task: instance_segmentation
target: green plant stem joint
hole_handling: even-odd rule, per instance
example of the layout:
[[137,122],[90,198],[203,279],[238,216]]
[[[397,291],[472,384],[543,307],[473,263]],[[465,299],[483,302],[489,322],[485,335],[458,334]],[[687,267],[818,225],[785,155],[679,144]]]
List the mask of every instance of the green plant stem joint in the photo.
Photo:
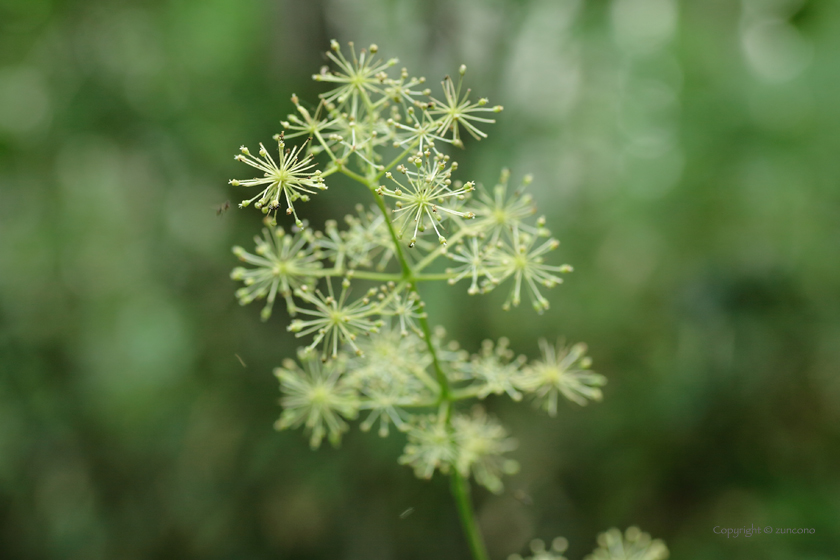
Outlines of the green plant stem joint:
[[[477,404],[465,412],[460,403],[506,394],[516,402],[528,398],[553,417],[560,396],[579,405],[601,400],[605,377],[592,371],[585,345],[540,342],[542,357],[531,361],[513,354],[506,339],[484,342],[481,352],[471,355],[431,326],[418,287],[419,282],[471,280],[468,294],[486,293],[503,284],[511,286],[504,309],[519,305],[524,290],[540,314],[550,306],[542,291],[560,284],[572,267],[548,262],[560,243],[552,238],[526,189],[533,179],[527,174],[517,189],[508,189],[510,173],[503,169],[497,185],[487,188],[455,178],[458,166],[445,148],[465,149],[464,129],[476,141],[488,136],[482,129],[495,121],[486,115],[502,111],[483,98],[473,101],[462,83],[467,67],[460,66],[457,84],[447,76],[441,83],[443,98],[424,87],[425,79],[394,70],[397,59],[379,59],[376,45],[357,51],[351,42],[349,55],[334,40],[327,54],[336,68],[314,75],[315,80],[332,85],[312,111],[291,96],[297,112],[281,122],[277,159],[261,144],[257,159],[244,146],[235,158],[263,173],[260,177],[230,181],[236,187],[262,187],[261,193],[243,201],[240,207],[254,206],[269,217],[253,254],[238,246],[233,251],[246,266],[236,268],[230,276],[245,285],[235,292],[242,305],[265,299],[262,318],[267,321],[279,293],[293,319],[287,329],[310,342],[298,351],[298,361],[287,359],[275,371],[281,387],[283,412],[275,427],[279,429],[303,427],[309,434],[314,449],[325,439],[337,447],[354,419],[361,418],[360,429],[367,431],[377,424],[379,436],[388,437],[393,426],[408,439],[399,463],[411,467],[419,478],[431,478],[437,471],[447,476],[473,559],[488,559],[470,499],[470,477],[496,494],[503,490],[503,477],[517,472],[518,464],[508,456],[517,446],[504,427]],[[345,218],[346,229],[330,221],[323,231],[312,231],[298,214],[309,197],[324,191],[339,173],[367,187],[375,204]],[[534,549],[539,559],[561,559],[556,545],[550,551]],[[456,265],[442,271],[424,272],[442,258]],[[287,230],[275,218],[282,207],[292,220]],[[628,531],[627,542],[647,544],[642,533]],[[660,560],[668,550],[657,544],[648,560]],[[379,283],[358,293],[357,282]],[[289,149],[285,143],[305,135],[303,142]],[[603,542],[611,546],[617,537],[611,531]]]

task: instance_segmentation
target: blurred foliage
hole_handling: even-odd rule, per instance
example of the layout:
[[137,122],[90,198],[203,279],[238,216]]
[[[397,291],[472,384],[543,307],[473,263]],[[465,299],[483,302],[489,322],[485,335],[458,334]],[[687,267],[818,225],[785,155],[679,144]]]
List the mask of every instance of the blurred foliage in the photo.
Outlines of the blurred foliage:
[[[427,287],[429,317],[475,351],[483,338],[507,335],[515,349],[535,357],[540,335],[587,341],[597,370],[609,377],[604,403],[586,408],[564,406],[556,420],[500,400],[489,402],[521,442],[515,455],[523,467],[501,496],[474,494],[492,557],[522,551],[532,537],[567,536],[570,558],[583,557],[603,528],[635,524],[666,541],[677,559],[830,559],[840,550],[840,346],[840,103],[840,3],[814,0],[486,0],[339,0],[271,2],[267,0],[0,0],[0,559],[464,558],[467,552],[444,479],[421,482],[395,463],[401,443],[352,432],[341,450],[310,451],[304,435],[273,432],[278,392],[270,369],[295,351],[282,313],[261,325],[258,308],[236,306],[228,273],[235,264],[229,246],[247,242],[260,228],[251,215],[221,208],[242,195],[225,183],[238,172],[233,157],[239,145],[268,140],[291,108],[290,93],[312,101],[319,91],[309,78],[323,63],[329,37],[378,46],[435,83],[463,61],[470,67],[470,86],[506,108],[489,139],[463,153],[461,176],[490,184],[504,165],[536,176],[533,192],[576,272],[550,295],[553,309],[542,317],[526,309],[501,312],[501,294],[467,297],[464,286]],[[342,216],[363,193],[339,180],[305,209],[314,224]],[[764,535],[726,540],[712,528],[750,525],[815,528],[814,535]]]

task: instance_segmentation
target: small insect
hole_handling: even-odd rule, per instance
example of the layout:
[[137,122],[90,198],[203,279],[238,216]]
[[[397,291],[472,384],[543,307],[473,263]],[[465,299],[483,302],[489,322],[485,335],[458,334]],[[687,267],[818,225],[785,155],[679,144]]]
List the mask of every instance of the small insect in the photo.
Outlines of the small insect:
[[226,212],[229,210],[231,205],[230,200],[226,200],[225,202],[215,207],[216,212],[216,216],[221,216]]
[[409,507],[399,515],[399,519],[405,519],[409,516],[414,512],[414,508],[413,507]]
[[533,500],[531,496],[524,491],[520,489],[514,492],[514,497],[524,505],[528,506],[533,505]]
[[241,364],[243,368],[247,368],[247,366],[243,359],[237,354],[235,353],[234,355],[238,360]]

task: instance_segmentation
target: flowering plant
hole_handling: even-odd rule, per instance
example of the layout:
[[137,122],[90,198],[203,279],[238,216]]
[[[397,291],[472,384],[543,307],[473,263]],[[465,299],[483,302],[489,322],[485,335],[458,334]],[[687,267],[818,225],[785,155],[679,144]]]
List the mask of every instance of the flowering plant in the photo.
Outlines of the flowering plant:
[[[376,44],[357,52],[351,42],[349,59],[334,40],[327,55],[336,67],[323,69],[313,79],[333,86],[312,107],[291,96],[297,112],[280,122],[285,130],[276,136],[277,156],[261,144],[256,157],[245,146],[235,158],[261,172],[259,177],[229,181],[233,186],[264,189],[239,207],[255,206],[264,216],[265,227],[252,252],[236,246],[233,253],[248,266],[234,268],[231,276],[245,285],[235,293],[242,305],[264,298],[263,319],[269,318],[279,293],[292,320],[287,329],[308,342],[298,351],[298,361],[288,359],[274,372],[279,379],[284,410],[276,425],[278,429],[305,427],[313,449],[326,439],[336,446],[352,421],[361,416],[360,429],[367,431],[377,424],[379,436],[389,436],[392,426],[408,438],[399,463],[410,466],[419,478],[431,478],[437,471],[449,477],[470,548],[476,560],[487,557],[469,497],[469,478],[493,492],[502,492],[504,475],[515,473],[519,464],[508,455],[517,446],[504,427],[474,402],[502,393],[517,401],[528,398],[554,417],[560,395],[581,406],[601,399],[605,377],[592,371],[585,345],[541,342],[542,358],[531,362],[510,350],[508,340],[488,341],[473,355],[447,339],[442,329],[431,330],[418,284],[427,281],[468,282],[467,294],[487,293],[506,283],[510,290],[504,308],[520,305],[524,291],[539,314],[550,307],[541,290],[559,285],[572,266],[547,262],[548,257],[558,246],[526,190],[532,179],[528,174],[512,189],[510,171],[502,170],[498,183],[490,189],[457,178],[458,165],[448,148],[465,148],[464,132],[477,141],[488,136],[483,130],[502,109],[483,98],[474,101],[462,82],[467,68],[461,65],[456,81],[447,76],[442,82],[442,97],[425,87],[425,79],[395,68],[397,59],[379,59]],[[328,187],[330,176],[342,174],[367,187],[372,206],[358,205],[342,227],[329,220],[322,231],[313,231],[299,215],[300,204]],[[427,272],[440,259],[451,263],[441,272]],[[294,221],[289,225],[277,224],[281,208]],[[535,558],[556,558],[543,549],[535,550]],[[305,136],[305,141],[289,149],[285,143]],[[660,559],[664,544],[656,554],[631,558]]]

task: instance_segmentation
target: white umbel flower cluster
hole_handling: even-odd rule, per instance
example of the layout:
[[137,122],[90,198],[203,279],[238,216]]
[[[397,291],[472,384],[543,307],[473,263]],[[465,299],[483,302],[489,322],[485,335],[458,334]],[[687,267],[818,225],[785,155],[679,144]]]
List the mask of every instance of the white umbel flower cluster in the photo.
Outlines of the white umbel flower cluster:
[[550,547],[546,548],[545,542],[540,539],[533,539],[530,544],[531,555],[526,557],[517,554],[513,554],[508,557],[508,560],[568,560],[563,554],[568,549],[568,541],[563,537],[556,537],[552,542]]
[[[412,331],[403,331],[395,320],[372,328],[368,334],[354,341],[324,327],[326,339],[339,341],[335,356],[327,360],[322,369],[315,367],[319,361],[312,351],[301,350],[302,369],[289,361],[279,371],[282,391],[296,390],[295,398],[284,400],[284,420],[278,428],[300,427],[306,417],[306,427],[312,431],[313,446],[318,446],[325,433],[329,433],[331,442],[337,445],[347,426],[343,420],[363,415],[359,428],[366,432],[377,424],[379,436],[389,437],[392,425],[400,432],[407,432],[408,443],[398,462],[413,468],[418,477],[430,479],[437,470],[446,475],[454,469],[494,492],[502,492],[502,476],[516,473],[519,464],[508,456],[516,447],[516,443],[498,421],[486,414],[482,406],[475,406],[470,414],[463,412],[454,405],[474,399],[481,401],[492,395],[506,395],[516,402],[528,397],[551,415],[556,414],[559,394],[580,405],[601,396],[597,388],[605,382],[603,377],[588,370],[592,362],[584,355],[585,345],[553,347],[541,340],[544,353],[541,359],[529,362],[525,356],[515,356],[507,339],[483,342],[481,351],[469,358],[453,344],[444,349],[441,339],[434,337],[430,342],[436,349],[437,364],[429,349],[428,341]],[[443,398],[440,384],[436,378],[436,367],[440,368],[449,381],[450,402]],[[322,390],[313,391],[313,380],[329,379],[318,385]],[[335,310],[341,309],[340,299],[334,302]]]
[[[553,417],[562,397],[580,405],[599,400],[605,377],[591,371],[585,346],[541,343],[542,357],[535,360],[514,353],[507,338],[487,342],[473,355],[431,331],[421,287],[429,281],[469,282],[468,294],[486,293],[505,283],[510,289],[504,308],[514,307],[527,297],[539,313],[550,307],[544,291],[559,284],[572,267],[551,261],[559,243],[535,214],[534,198],[525,191],[533,179],[527,174],[514,189],[506,169],[492,189],[458,178],[459,167],[452,154],[484,138],[502,107],[476,97],[463,85],[467,67],[461,66],[455,79],[445,76],[438,91],[425,87],[426,78],[413,76],[395,60],[380,57],[377,45],[343,50],[334,40],[327,55],[332,64],[313,76],[329,88],[311,105],[292,95],[294,112],[281,121],[283,132],[275,136],[277,153],[261,145],[255,156],[244,146],[235,158],[258,171],[258,177],[230,181],[232,186],[260,191],[239,206],[259,208],[266,224],[253,249],[233,248],[243,265],[233,269],[232,278],[243,283],[235,295],[242,305],[263,299],[262,320],[269,320],[279,295],[290,317],[286,329],[302,342],[297,362],[288,359],[275,371],[280,383],[283,411],[277,429],[304,428],[314,449],[326,440],[336,446],[355,420],[362,431],[406,438],[400,462],[425,479],[439,472],[457,478],[471,478],[494,493],[503,491],[503,478],[519,469],[511,455],[517,446],[503,425],[476,403],[497,397],[531,401]],[[366,187],[368,199],[342,220],[326,220],[322,229],[313,228],[300,216],[304,202],[334,183],[353,180]],[[285,213],[292,223],[278,226]]]
[[517,307],[521,302],[523,288],[529,292],[533,308],[541,314],[549,308],[549,300],[541,293],[541,288],[551,288],[564,282],[560,275],[573,271],[570,265],[553,265],[545,262],[545,256],[559,247],[559,241],[550,237],[550,232],[545,226],[545,219],[541,217],[529,223],[535,211],[531,196],[523,192],[532,181],[530,174],[524,177],[519,187],[512,192],[507,191],[511,172],[504,168],[492,194],[483,188],[479,189],[477,197],[466,202],[465,208],[476,220],[465,228],[466,236],[448,257],[461,265],[447,269],[453,275],[449,283],[454,283],[464,278],[471,278],[468,294],[487,293],[510,278],[512,286],[503,308]]
[[[669,551],[664,542],[658,539],[651,539],[650,535],[641,531],[638,527],[629,527],[623,535],[619,529],[612,528],[598,536],[597,541],[599,546],[591,554],[586,556],[583,560],[666,560],[669,556]],[[530,545],[532,555],[524,557],[518,554],[509,555],[508,560],[567,560],[563,553],[568,549],[568,541],[562,537],[556,537],[550,548],[546,548],[544,541],[537,539],[533,540]]]
[[669,551],[664,542],[658,539],[652,539],[648,533],[643,532],[637,527],[630,527],[622,534],[618,528],[613,528],[599,535],[597,540],[599,547],[588,556],[584,560],[666,560],[669,556]]

